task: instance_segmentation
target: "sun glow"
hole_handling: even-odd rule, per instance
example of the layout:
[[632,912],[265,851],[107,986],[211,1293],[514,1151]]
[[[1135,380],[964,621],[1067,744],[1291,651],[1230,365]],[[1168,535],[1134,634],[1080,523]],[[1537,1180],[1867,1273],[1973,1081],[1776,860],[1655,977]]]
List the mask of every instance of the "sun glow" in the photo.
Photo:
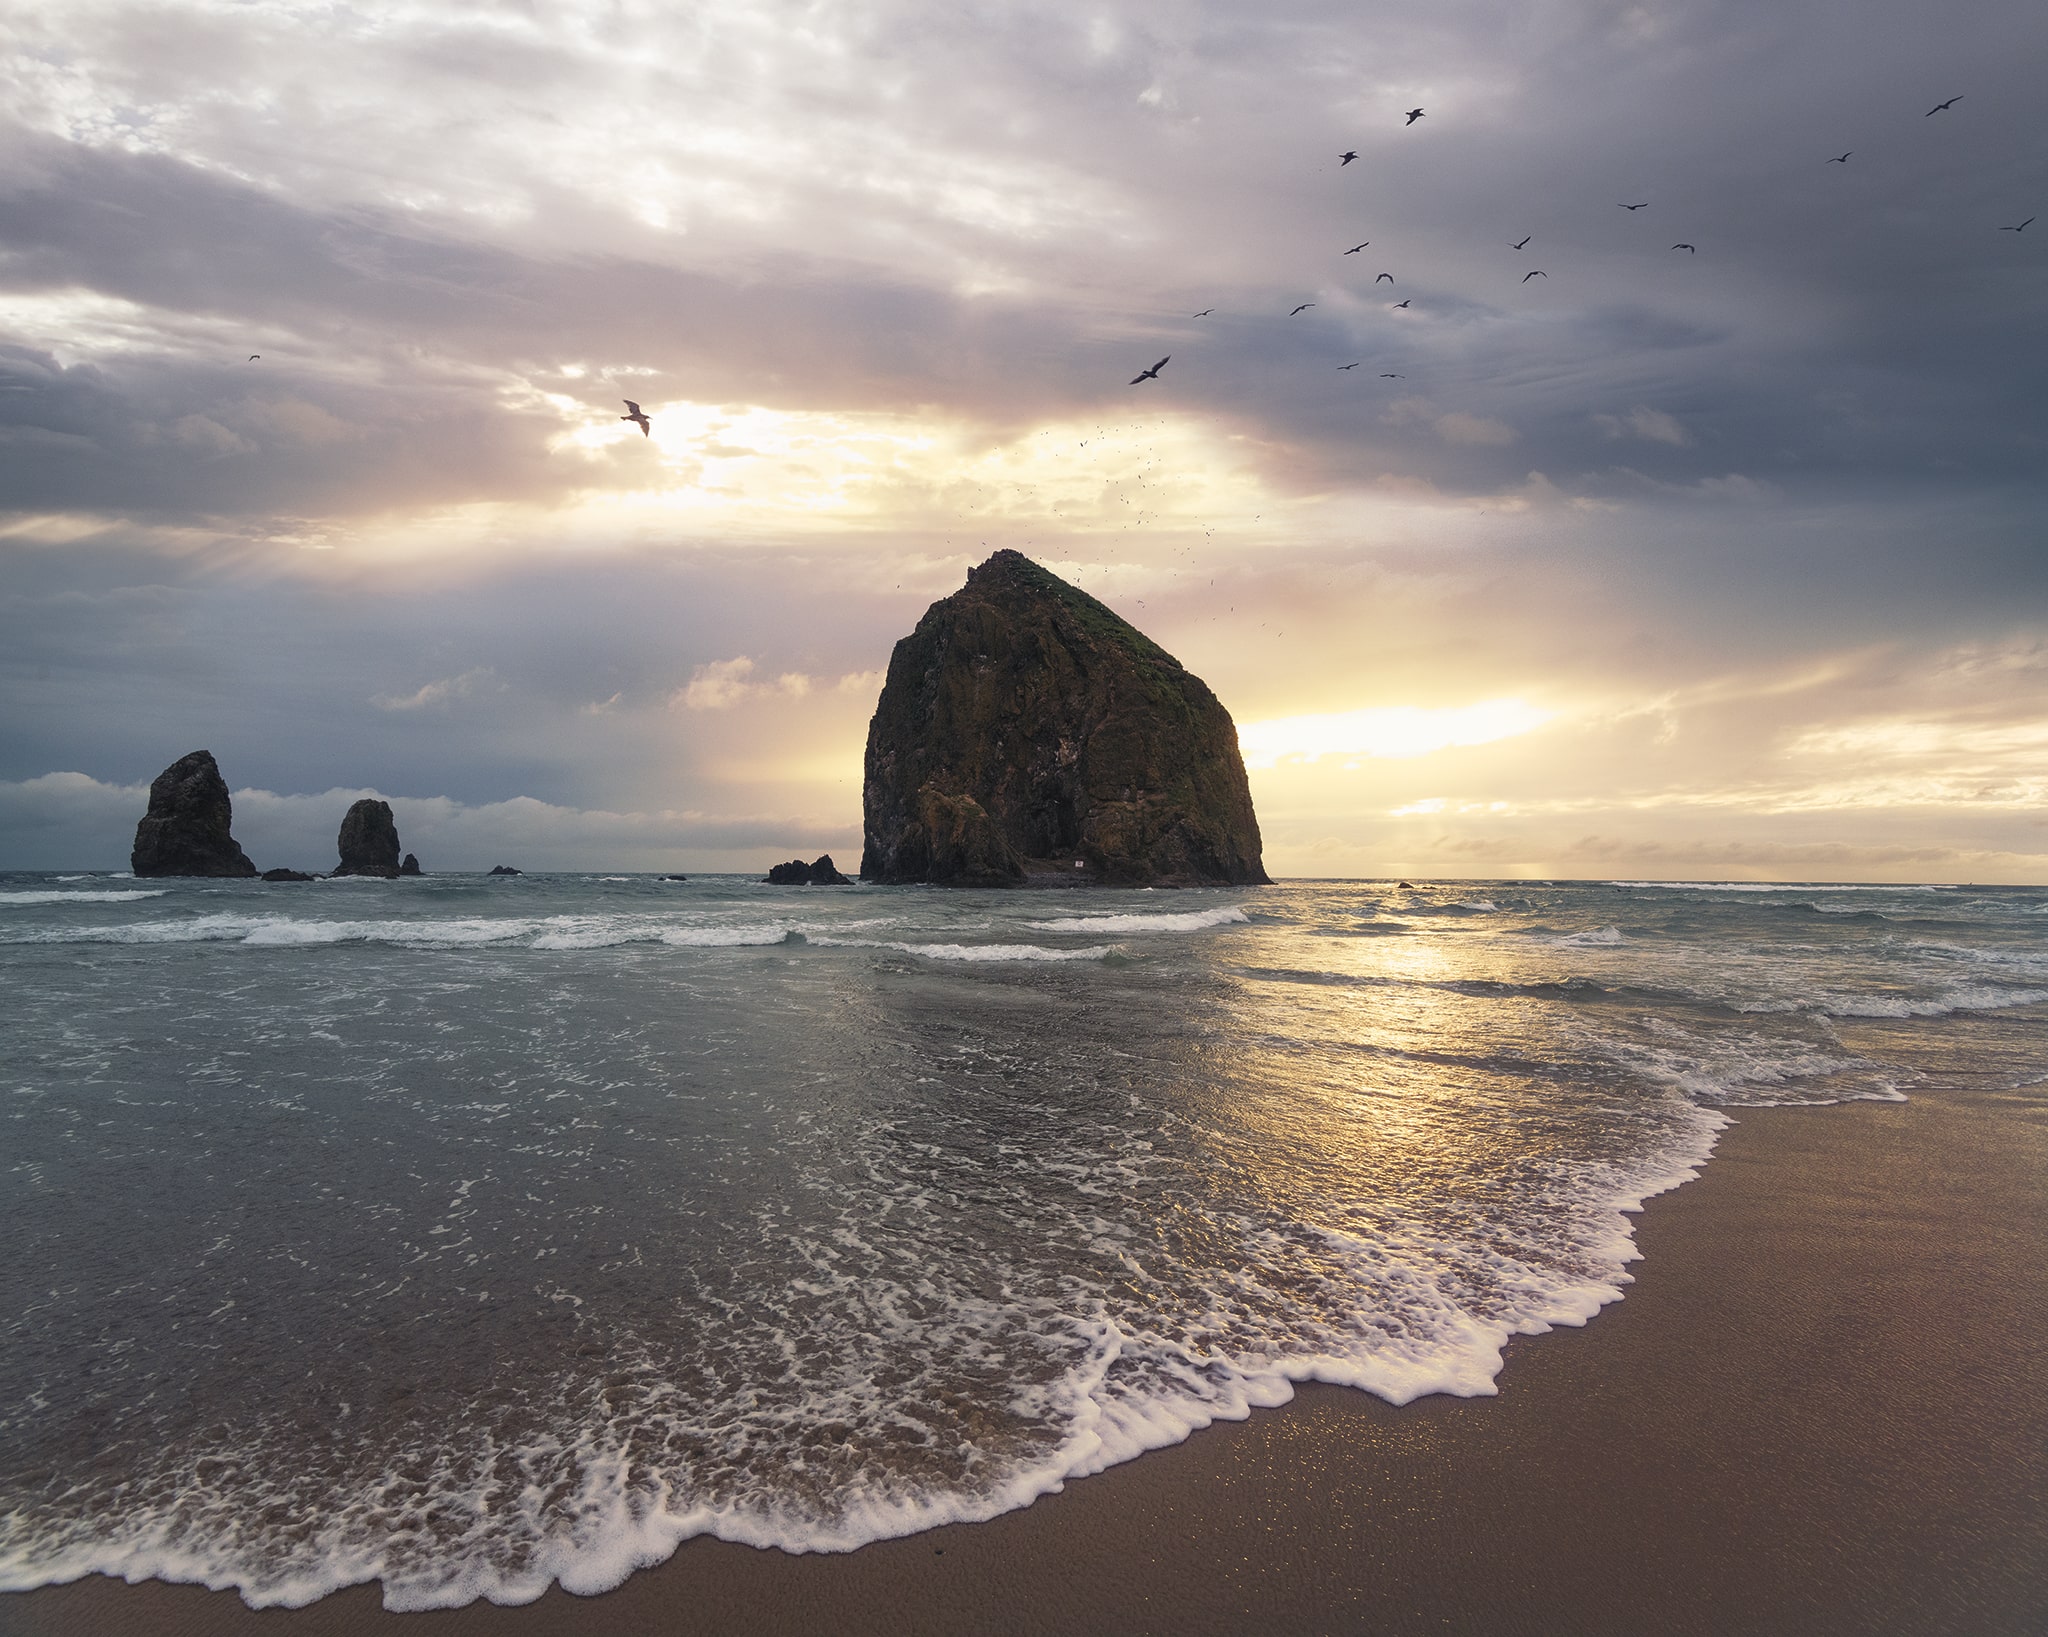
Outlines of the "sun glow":
[[1282,718],[1243,725],[1238,738],[1248,767],[1270,768],[1284,761],[1314,762],[1325,756],[1402,759],[1420,757],[1443,749],[1487,744],[1532,732],[1554,719],[1556,714],[1510,697],[1459,707],[1432,708],[1411,706],[1371,707],[1350,712]]

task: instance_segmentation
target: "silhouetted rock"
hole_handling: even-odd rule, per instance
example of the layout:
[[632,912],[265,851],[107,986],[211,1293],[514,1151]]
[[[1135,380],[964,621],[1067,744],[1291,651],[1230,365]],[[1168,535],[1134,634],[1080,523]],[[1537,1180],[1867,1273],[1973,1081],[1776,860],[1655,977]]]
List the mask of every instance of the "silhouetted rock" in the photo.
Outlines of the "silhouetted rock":
[[911,635],[897,643],[869,731],[865,765],[863,877],[880,882],[978,886],[1022,885],[1029,881],[1123,885],[1265,884],[1261,839],[1232,719],[1207,686],[1114,612],[1015,551],[1004,550],[974,569],[961,591],[930,606]]
[[399,867],[399,875],[404,876],[419,876],[423,873],[416,855],[410,853],[406,853]]
[[519,869],[498,864],[486,873],[492,876],[518,876],[524,873]]
[[267,882],[308,882],[318,879],[314,875],[287,868],[275,868],[262,873],[261,879]]
[[152,782],[147,813],[138,824],[131,856],[131,869],[137,877],[187,876],[253,878],[257,868],[231,836],[231,797],[211,752],[200,750],[178,759]]
[[665,880],[679,882],[687,882],[690,878],[684,874],[667,874],[661,877]]
[[808,864],[798,860],[771,866],[766,878],[767,884],[803,886],[808,885],[828,886],[851,885],[853,881],[839,872],[831,856],[827,854]]
[[400,845],[391,808],[387,802],[365,797],[354,803],[346,813],[338,835],[340,863],[333,873],[338,876],[369,876],[395,880],[400,872]]

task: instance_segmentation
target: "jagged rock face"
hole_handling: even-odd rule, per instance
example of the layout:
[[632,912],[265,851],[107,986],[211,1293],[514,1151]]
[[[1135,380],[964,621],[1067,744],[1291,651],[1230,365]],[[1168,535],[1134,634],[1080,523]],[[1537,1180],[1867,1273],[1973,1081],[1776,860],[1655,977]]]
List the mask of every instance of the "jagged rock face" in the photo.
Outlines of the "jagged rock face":
[[366,798],[355,802],[345,815],[338,836],[340,862],[334,874],[340,876],[356,875],[395,879],[399,876],[401,851],[392,810],[385,801]]
[[970,573],[964,589],[934,604],[895,650],[870,729],[865,764],[863,877],[880,882],[978,886],[1021,885],[1034,879],[1119,885],[1265,884],[1261,840],[1232,719],[1204,683],[1111,610],[1014,551],[1000,551]]
[[407,852],[401,862],[399,872],[401,876],[420,876],[423,872],[416,855]]
[[152,782],[146,815],[138,824],[130,863],[135,876],[255,877],[257,869],[231,835],[232,810],[229,790],[211,753],[201,749],[178,759]]

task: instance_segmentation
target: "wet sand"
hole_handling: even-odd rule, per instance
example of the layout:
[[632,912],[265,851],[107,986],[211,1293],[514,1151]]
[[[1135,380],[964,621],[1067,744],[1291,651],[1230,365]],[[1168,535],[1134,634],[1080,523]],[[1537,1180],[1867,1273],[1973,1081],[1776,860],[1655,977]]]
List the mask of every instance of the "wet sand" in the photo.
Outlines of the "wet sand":
[[2048,1087],[2024,1093],[1929,1096],[1908,1104],[1743,1112],[1700,1180],[1652,1202],[1639,1223],[1638,1283],[1587,1327],[1514,1342],[1496,1399],[1428,1399],[1398,1410],[1357,1392],[1311,1386],[1292,1405],[1207,1431],[985,1525],[953,1527],[843,1555],[798,1558],[700,1539],[605,1597],[399,1616],[383,1613],[376,1588],[357,1588],[300,1611],[251,1612],[231,1593],[99,1579],[0,1598],[0,1632],[68,1637],[120,1633],[293,1637],[588,1637],[624,1633],[1008,1634],[1403,1633],[1572,1634],[1888,1633],[1982,1637],[2048,1631]]

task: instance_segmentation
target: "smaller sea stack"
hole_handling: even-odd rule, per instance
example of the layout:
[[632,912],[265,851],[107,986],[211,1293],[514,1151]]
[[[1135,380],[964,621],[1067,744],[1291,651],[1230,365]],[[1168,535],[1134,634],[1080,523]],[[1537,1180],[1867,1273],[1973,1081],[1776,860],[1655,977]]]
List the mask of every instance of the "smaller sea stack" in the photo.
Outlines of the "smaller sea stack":
[[827,854],[808,864],[799,859],[771,866],[765,878],[766,884],[803,886],[832,886],[853,885],[852,881],[838,870],[831,855]]
[[384,801],[366,798],[353,803],[345,816],[338,835],[340,863],[333,873],[338,876],[368,876],[395,880],[401,873],[401,850],[391,806]]
[[228,788],[210,751],[198,750],[178,759],[152,782],[146,816],[139,822],[131,855],[131,868],[137,877],[189,876],[225,878],[254,878],[258,871],[231,834],[232,807]]

